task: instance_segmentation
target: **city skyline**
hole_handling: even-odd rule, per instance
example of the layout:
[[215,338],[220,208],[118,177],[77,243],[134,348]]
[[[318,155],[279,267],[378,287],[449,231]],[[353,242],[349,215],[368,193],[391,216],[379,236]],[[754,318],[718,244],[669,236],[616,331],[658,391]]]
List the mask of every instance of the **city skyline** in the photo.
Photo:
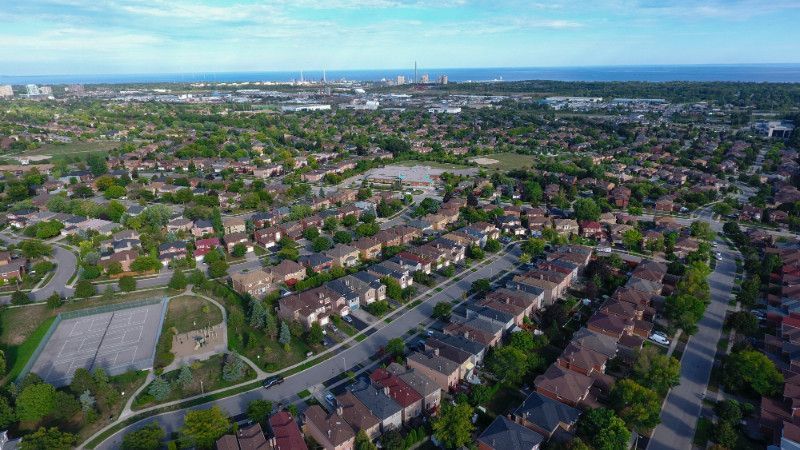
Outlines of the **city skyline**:
[[411,67],[415,59],[421,68],[546,67],[705,64],[799,63],[800,56],[792,44],[800,35],[795,25],[800,19],[800,1],[779,1],[766,5],[750,0],[699,2],[684,0],[654,1],[545,2],[537,3],[510,1],[489,4],[479,1],[336,0],[322,5],[309,1],[281,2],[236,1],[214,2],[146,0],[138,1],[118,0],[99,7],[87,0],[38,0],[4,6],[0,18],[6,25],[0,34],[0,73],[7,75],[30,75],[96,73],[159,73],[264,71],[391,69]]

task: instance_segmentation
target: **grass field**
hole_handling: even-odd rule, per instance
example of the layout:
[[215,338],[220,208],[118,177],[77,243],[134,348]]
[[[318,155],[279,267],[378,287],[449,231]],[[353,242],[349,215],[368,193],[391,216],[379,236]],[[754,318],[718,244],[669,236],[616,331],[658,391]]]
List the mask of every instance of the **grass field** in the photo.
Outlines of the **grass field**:
[[39,148],[23,152],[22,155],[62,155],[99,152],[106,152],[121,145],[121,142],[111,141],[76,141],[68,144],[55,144],[49,143],[43,145]]
[[532,155],[526,155],[514,153],[496,153],[482,156],[488,159],[498,160],[498,163],[486,165],[481,165],[479,166],[488,170],[507,171],[515,169],[526,168],[532,167],[536,160],[536,157]]
[[7,380],[15,380],[25,366],[35,350],[37,348],[55,319],[55,317],[50,317],[40,323],[41,324],[19,345],[6,346],[4,350],[7,363],[11,368],[7,376]]
[[470,168],[470,166],[445,163],[430,161],[407,160],[403,161],[392,162],[391,166],[392,165],[407,167],[420,166],[426,166],[437,169],[465,169]]
[[167,318],[165,321],[165,326],[175,327],[179,333],[183,333],[206,326],[216,325],[222,321],[222,313],[217,306],[206,300],[199,297],[188,295],[181,295],[170,300],[167,313]]

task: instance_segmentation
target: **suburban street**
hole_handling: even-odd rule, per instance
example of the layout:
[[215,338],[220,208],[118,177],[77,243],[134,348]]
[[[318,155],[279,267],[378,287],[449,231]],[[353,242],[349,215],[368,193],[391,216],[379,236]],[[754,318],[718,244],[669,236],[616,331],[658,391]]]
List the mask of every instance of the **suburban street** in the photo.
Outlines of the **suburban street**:
[[[305,389],[311,389],[357,365],[366,361],[383,347],[392,338],[401,337],[408,331],[429,320],[434,306],[439,302],[462,298],[463,294],[469,290],[473,281],[483,278],[490,278],[514,267],[520,254],[519,247],[514,245],[509,252],[473,272],[469,271],[458,281],[453,283],[415,307],[410,309],[387,324],[382,321],[377,322],[377,330],[361,342],[354,341],[351,347],[343,350],[330,358],[308,369],[288,377],[284,383],[268,389],[257,389],[194,407],[190,409],[208,408],[213,405],[218,406],[231,416],[236,416],[245,411],[248,403],[256,399],[266,399],[274,403],[291,401],[297,399],[296,394]],[[147,418],[118,431],[95,448],[108,449],[118,448],[125,434],[140,428],[155,420],[169,433],[180,430],[186,409]]]
[[[58,292],[63,298],[72,295],[72,288],[66,286],[68,282],[75,272],[77,265],[77,258],[72,252],[57,245],[53,245],[53,254],[51,258],[57,265],[53,276],[46,284],[39,289],[32,290],[31,295],[32,301],[43,301],[54,292]],[[6,234],[0,234],[0,239],[7,244],[17,244],[24,239]],[[0,303],[8,303],[10,300],[10,295],[0,296]]]

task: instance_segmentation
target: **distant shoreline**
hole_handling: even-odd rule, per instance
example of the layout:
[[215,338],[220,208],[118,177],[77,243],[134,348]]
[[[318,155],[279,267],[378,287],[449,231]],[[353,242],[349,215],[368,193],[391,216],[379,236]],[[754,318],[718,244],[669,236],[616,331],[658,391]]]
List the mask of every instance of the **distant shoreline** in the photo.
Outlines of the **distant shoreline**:
[[[488,82],[536,80],[588,82],[618,82],[631,81],[654,82],[682,81],[695,82],[759,82],[792,83],[800,82],[800,64],[714,64],[710,65],[640,65],[618,66],[488,68],[420,68],[417,72],[418,81],[426,73],[431,83],[435,83],[441,75],[446,75],[449,82]],[[22,85],[27,84],[143,84],[166,83],[225,83],[248,82],[289,82],[300,80],[301,75],[299,71],[163,73],[139,74],[73,74],[51,75],[0,75],[0,84]],[[324,75],[328,82],[343,80],[363,82],[379,82],[383,80],[396,80],[397,76],[404,76],[407,83],[413,81],[414,73],[412,68],[396,69],[342,70],[326,70]],[[323,70],[309,70],[302,73],[304,81],[320,81],[323,77]]]

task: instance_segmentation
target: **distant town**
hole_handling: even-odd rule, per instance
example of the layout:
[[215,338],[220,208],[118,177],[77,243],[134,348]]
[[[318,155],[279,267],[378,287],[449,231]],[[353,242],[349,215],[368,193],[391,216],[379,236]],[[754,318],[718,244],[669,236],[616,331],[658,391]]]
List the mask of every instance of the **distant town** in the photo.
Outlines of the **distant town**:
[[794,350],[800,338],[800,132],[800,88],[795,84],[739,83],[548,82],[458,83],[414,71],[414,76],[371,82],[304,78],[288,82],[232,82],[0,86],[0,374],[6,387],[0,396],[1,448],[250,449],[583,449],[800,448],[795,406],[800,399],[800,363]]

